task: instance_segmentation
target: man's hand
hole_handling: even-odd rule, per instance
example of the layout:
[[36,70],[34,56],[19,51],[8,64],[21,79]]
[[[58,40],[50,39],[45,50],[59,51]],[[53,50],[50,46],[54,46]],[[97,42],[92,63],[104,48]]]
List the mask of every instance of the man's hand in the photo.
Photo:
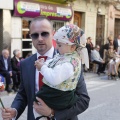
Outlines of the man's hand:
[[2,111],[1,115],[2,115],[3,120],[10,120],[15,117],[16,117],[16,113],[17,114],[15,109],[11,108],[4,108],[6,109],[1,109]]
[[105,63],[105,61],[102,61],[102,63]]
[[35,109],[37,113],[45,116],[50,116],[51,114],[52,112],[53,114],[53,110],[46,105],[43,100],[37,97],[36,99],[38,100],[38,103],[34,102],[33,108]]

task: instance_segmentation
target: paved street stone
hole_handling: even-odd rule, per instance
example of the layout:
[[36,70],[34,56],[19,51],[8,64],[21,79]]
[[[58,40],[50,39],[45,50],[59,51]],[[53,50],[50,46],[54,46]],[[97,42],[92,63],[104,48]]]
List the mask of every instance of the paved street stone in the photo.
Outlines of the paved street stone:
[[[97,74],[91,73],[86,73],[84,74],[85,78],[85,81],[87,86],[88,92],[90,96],[91,99],[89,108],[83,113],[78,116],[79,118],[79,120],[120,120],[120,89],[120,80],[118,81],[112,80],[108,80],[106,75],[102,75],[98,76]],[[10,107],[11,104],[15,96],[15,94],[13,93],[8,95],[6,92],[4,96],[2,95],[1,97],[6,107]],[[25,111],[19,119],[20,120],[26,120],[27,118],[27,110],[25,110]],[[0,119],[1,120],[2,120],[1,116]]]

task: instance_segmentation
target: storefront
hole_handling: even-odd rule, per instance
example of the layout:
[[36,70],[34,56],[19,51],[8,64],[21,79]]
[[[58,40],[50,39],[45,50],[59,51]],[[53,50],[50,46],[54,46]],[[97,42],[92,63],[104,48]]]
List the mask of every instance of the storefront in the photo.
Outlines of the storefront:
[[11,53],[15,48],[20,49],[23,57],[25,57],[28,53],[32,53],[32,54],[36,52],[36,51],[32,44],[32,41],[29,36],[29,27],[31,20],[35,17],[43,15],[48,17],[51,21],[53,23],[53,27],[55,31],[62,26],[67,22],[71,20],[73,14],[72,10],[73,9],[65,4],[62,5],[57,3],[57,4],[52,3],[48,3],[48,1],[37,2],[33,2],[29,1],[30,2],[19,0],[15,0],[15,6],[14,13],[12,17],[12,38],[11,49]]

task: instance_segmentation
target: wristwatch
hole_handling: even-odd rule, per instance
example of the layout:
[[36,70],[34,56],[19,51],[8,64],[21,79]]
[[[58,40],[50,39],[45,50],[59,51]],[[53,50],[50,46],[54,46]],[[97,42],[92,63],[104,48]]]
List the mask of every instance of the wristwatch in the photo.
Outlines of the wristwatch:
[[57,119],[53,116],[49,119],[51,120],[55,120]]
[[49,116],[50,120],[56,120],[56,118],[54,116],[54,112],[55,111],[51,110],[51,114]]

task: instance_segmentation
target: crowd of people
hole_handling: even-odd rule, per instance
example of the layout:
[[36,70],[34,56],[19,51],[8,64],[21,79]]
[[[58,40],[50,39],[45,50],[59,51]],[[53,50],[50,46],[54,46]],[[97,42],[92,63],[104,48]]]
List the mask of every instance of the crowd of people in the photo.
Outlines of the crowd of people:
[[[22,58],[21,57],[21,53],[19,49],[15,49],[13,52],[14,57],[13,55],[12,59],[9,54],[9,50],[8,49],[4,49],[3,48],[2,53],[0,56],[0,75],[5,78],[6,83],[5,88],[5,89],[8,93],[13,92],[11,91],[17,92],[20,84],[20,61],[24,59]],[[12,82],[13,84],[11,87]]]
[[108,79],[113,79],[115,77],[116,80],[119,76],[119,72],[120,58],[120,35],[118,35],[118,38],[114,40],[112,36],[110,36],[107,38],[108,42],[109,43],[105,43],[107,44],[101,46],[97,45],[94,47],[91,40],[92,40],[91,37],[88,37],[87,40],[86,47],[88,51],[89,59],[90,62],[89,63],[97,64],[98,65],[97,74],[100,75],[102,73],[106,74],[105,73],[105,68],[107,71]]

